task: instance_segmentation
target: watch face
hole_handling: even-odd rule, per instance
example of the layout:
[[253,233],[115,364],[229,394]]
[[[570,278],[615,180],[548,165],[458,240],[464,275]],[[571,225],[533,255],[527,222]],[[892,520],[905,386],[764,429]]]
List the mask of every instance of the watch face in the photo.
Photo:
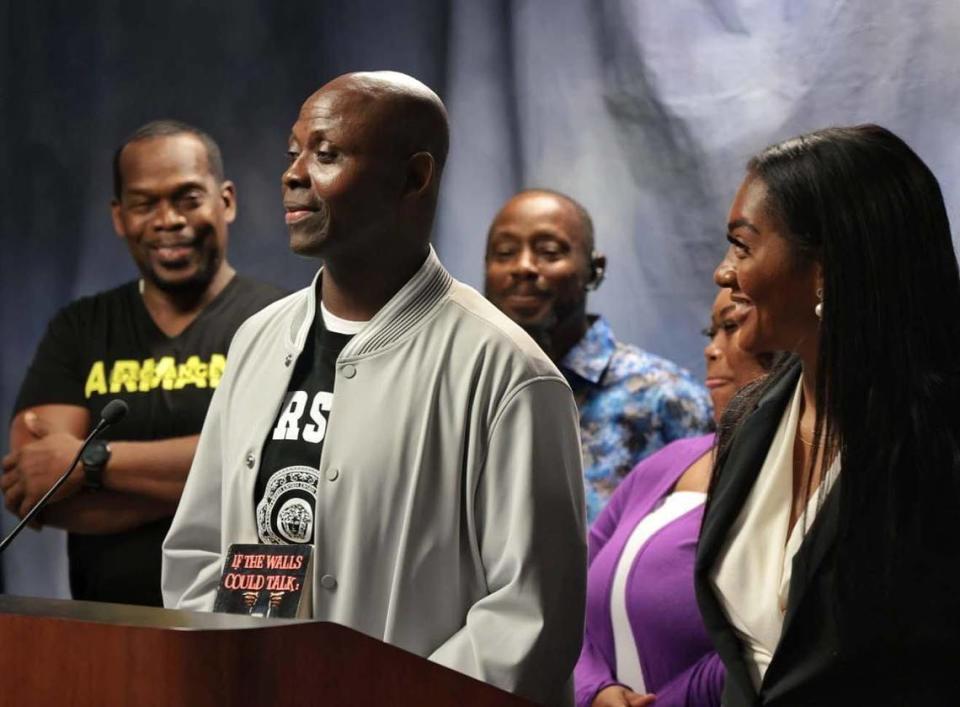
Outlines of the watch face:
[[91,466],[95,467],[104,465],[109,460],[110,452],[107,443],[101,440],[95,440],[88,445],[81,458],[82,463],[86,466]]

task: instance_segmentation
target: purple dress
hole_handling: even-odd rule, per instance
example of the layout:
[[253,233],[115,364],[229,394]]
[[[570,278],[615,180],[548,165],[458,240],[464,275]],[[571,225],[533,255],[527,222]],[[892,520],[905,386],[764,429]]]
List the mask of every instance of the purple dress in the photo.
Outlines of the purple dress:
[[[627,579],[627,612],[648,692],[656,693],[656,707],[719,706],[725,678],[724,669],[704,627],[695,600],[693,576],[696,547],[703,511],[702,504],[654,533],[635,558]],[[589,539],[589,567],[585,633],[582,651],[574,672],[577,707],[589,707],[599,690],[618,683],[615,662],[614,634],[611,619],[611,589],[622,550],[639,522],[665,497],[690,465],[712,447],[714,435],[678,440],[638,464],[620,485],[591,529]]]

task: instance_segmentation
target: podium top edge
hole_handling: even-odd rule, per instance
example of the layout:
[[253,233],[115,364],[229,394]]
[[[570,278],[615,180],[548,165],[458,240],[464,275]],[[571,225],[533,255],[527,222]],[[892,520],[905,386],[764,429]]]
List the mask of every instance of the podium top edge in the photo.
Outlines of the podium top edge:
[[310,620],[269,618],[241,615],[186,611],[122,604],[16,596],[12,595],[0,595],[0,614],[32,616],[118,625],[188,630],[250,629],[292,625],[300,623],[317,623]]

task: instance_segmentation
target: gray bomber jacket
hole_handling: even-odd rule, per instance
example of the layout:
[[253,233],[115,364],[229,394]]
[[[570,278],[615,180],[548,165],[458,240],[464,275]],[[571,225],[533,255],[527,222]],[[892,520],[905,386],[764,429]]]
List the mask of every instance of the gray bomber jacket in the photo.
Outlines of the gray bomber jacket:
[[[577,659],[581,643],[586,583],[586,537],[577,411],[570,389],[556,368],[528,336],[473,289],[451,278],[432,251],[419,271],[348,344],[337,361],[333,407],[322,452],[315,526],[313,617],[340,623],[505,689],[539,701],[567,701],[566,683]],[[227,369],[212,400],[183,496],[163,548],[163,594],[167,607],[211,611],[225,551],[233,543],[257,543],[253,498],[261,448],[284,397],[294,364],[310,332],[316,305],[315,283],[255,314],[238,330],[229,352]]]

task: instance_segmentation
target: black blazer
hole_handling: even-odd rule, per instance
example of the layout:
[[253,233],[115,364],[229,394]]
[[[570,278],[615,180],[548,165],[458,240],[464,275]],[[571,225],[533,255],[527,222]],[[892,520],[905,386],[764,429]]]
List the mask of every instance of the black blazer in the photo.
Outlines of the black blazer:
[[[900,633],[886,636],[886,640],[841,649],[836,626],[835,581],[837,570],[835,542],[843,471],[819,511],[795,557],[782,636],[758,692],[754,688],[742,656],[743,646],[727,619],[710,577],[719,553],[752,488],[802,370],[797,360],[778,377],[737,431],[726,460],[718,476],[702,525],[695,571],[696,594],[704,622],[728,671],[722,705],[726,707],[787,707],[841,705],[894,705],[927,706],[960,704],[960,625],[945,632],[934,626],[930,634],[939,636],[937,642],[902,641]],[[891,616],[876,616],[881,637]],[[925,601],[923,587],[906,603]],[[936,621],[937,611],[930,612],[920,621]],[[909,607],[889,607],[894,612]]]

